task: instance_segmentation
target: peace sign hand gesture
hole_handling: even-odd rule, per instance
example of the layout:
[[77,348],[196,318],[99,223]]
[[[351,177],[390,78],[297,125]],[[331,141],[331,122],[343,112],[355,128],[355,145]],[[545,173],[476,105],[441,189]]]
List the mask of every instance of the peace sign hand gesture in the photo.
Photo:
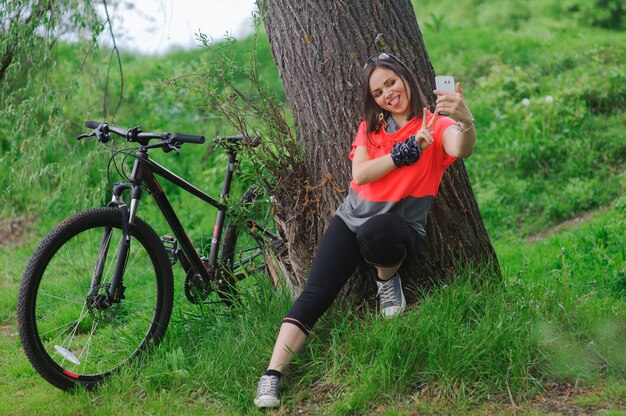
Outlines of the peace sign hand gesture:
[[433,126],[438,113],[435,113],[429,123],[427,117],[427,110],[426,106],[423,110],[423,118],[421,127],[414,136],[421,150],[423,150],[430,146],[434,141],[431,129]]

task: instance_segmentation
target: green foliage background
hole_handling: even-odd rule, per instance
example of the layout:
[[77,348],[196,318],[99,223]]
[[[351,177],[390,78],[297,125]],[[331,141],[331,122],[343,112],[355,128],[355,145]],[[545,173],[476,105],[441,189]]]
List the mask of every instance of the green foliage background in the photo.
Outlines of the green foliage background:
[[[414,6],[435,72],[453,74],[461,83],[481,130],[476,153],[466,162],[487,228],[493,237],[534,233],[579,213],[611,203],[623,190],[623,169],[626,153],[621,125],[624,121],[626,64],[623,32],[584,26],[566,18],[571,7],[557,2],[500,2],[498,7],[489,2],[467,1],[464,8],[455,3],[422,1]],[[0,132],[1,157],[0,170],[9,173],[0,178],[2,216],[55,214],[54,222],[75,210],[106,201],[109,186],[102,180],[105,154],[92,143],[75,143],[72,138],[85,130],[81,122],[86,119],[103,119],[124,126],[140,124],[146,129],[202,133],[208,137],[236,132],[206,103],[201,90],[183,82],[214,67],[216,53],[243,67],[249,64],[249,51],[255,47],[260,81],[283,101],[285,97],[263,33],[256,44],[252,38],[189,51],[174,51],[160,58],[123,54],[124,84],[122,107],[113,120],[110,109],[120,93],[120,78],[115,66],[109,68],[110,51],[94,48],[90,40],[70,45],[57,43],[51,54],[40,57],[39,67],[26,72],[13,68],[15,74],[27,74],[3,84]],[[215,190],[222,167],[211,150],[186,147],[179,158],[166,157],[184,176],[198,178],[202,186]],[[108,114],[103,114],[106,75],[110,76],[108,88]],[[91,192],[75,193],[77,180]],[[235,72],[232,76],[246,89],[246,80]]]

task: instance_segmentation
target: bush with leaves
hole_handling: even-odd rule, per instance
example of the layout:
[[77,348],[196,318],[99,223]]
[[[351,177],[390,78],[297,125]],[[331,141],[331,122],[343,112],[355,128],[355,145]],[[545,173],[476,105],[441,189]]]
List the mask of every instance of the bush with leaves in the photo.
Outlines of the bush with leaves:
[[623,0],[567,0],[560,2],[560,7],[566,12],[570,14],[583,25],[618,30],[622,30],[626,29],[626,6]]
[[[68,32],[92,40],[84,45],[83,53],[88,54],[95,44],[95,39],[102,27],[91,2],[79,0],[54,1],[37,1],[1,1],[0,6],[0,100],[0,169],[6,174],[0,175],[0,203],[4,215],[15,215],[27,212],[34,196],[52,195],[48,200],[52,208],[58,196],[59,186],[63,178],[54,161],[63,159],[56,156],[61,154],[70,155],[71,151],[58,139],[64,137],[68,121],[62,117],[64,104],[76,86],[76,75],[62,85],[55,85],[52,80],[59,37]],[[81,50],[81,44],[77,44],[77,50]]]

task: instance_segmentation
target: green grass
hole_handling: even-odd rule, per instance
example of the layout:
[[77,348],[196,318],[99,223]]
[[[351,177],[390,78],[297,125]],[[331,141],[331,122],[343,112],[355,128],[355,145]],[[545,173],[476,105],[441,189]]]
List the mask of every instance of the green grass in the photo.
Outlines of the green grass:
[[[626,200],[577,228],[567,229],[540,242],[508,241],[496,245],[505,273],[502,283],[479,284],[473,272],[467,270],[450,284],[422,294],[421,300],[398,319],[387,321],[365,306],[354,309],[337,305],[322,320],[283,382],[286,409],[304,409],[311,414],[371,414],[381,405],[392,414],[410,414],[411,410],[441,408],[440,412],[461,412],[496,401],[506,404],[509,390],[517,403],[525,403],[541,392],[543,382],[567,382],[573,385],[600,388],[575,398],[591,409],[599,404],[615,408],[626,399],[626,391],[618,386],[626,375],[626,355],[622,349],[626,325],[626,254],[622,239],[626,228]],[[163,345],[142,366],[126,369],[95,392],[60,393],[37,376],[23,356],[18,340],[11,336],[2,337],[3,391],[0,412],[36,413],[145,414],[156,413],[254,414],[251,399],[257,377],[262,372],[274,342],[275,332],[291,303],[286,292],[273,292],[262,276],[257,277],[243,305],[233,309],[190,306],[179,295],[173,320]],[[3,281],[9,281],[0,304],[6,332],[15,332],[12,308],[17,278],[5,270]],[[11,259],[3,253],[3,263],[16,272],[29,252],[18,248]]]

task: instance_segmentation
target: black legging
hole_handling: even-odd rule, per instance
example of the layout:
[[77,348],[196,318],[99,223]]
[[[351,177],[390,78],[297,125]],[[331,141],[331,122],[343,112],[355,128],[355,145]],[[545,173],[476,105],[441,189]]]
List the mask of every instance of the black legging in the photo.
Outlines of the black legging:
[[330,306],[360,262],[364,261],[373,265],[391,267],[400,264],[405,258],[416,253],[420,237],[418,233],[407,224],[402,217],[396,214],[387,213],[372,217],[361,226],[356,233],[352,232],[340,217],[335,216],[321,239],[311,267],[308,280],[301,294],[291,308],[283,322],[294,324],[307,333]]

